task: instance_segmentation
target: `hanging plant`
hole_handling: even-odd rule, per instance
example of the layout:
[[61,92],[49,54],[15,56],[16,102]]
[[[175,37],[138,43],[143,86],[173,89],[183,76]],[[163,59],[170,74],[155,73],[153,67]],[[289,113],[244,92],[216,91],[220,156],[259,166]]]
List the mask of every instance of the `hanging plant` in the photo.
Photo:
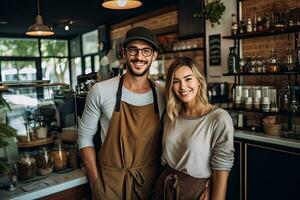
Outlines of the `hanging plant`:
[[225,6],[223,2],[220,1],[222,0],[213,0],[212,2],[206,3],[205,7],[199,12],[195,13],[194,15],[195,17],[204,16],[207,21],[208,19],[211,23],[211,25],[213,28],[215,23],[220,24],[220,20],[225,10]]

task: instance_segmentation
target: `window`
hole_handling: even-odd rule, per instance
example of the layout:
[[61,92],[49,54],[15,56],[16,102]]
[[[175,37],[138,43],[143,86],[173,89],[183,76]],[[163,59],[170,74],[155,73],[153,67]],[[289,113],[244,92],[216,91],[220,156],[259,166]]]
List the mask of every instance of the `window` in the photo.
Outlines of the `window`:
[[83,55],[85,55],[91,54],[98,53],[98,30],[96,30],[83,34],[82,37],[83,53]]
[[77,57],[81,56],[81,50],[80,41],[80,37],[77,37],[71,40],[70,41],[70,56],[73,57]]
[[0,38],[0,56],[12,56],[35,57],[39,57],[38,42],[38,40],[36,39],[25,39],[5,38]]
[[92,71],[92,61],[91,56],[87,56],[89,57],[85,57],[85,74],[91,73]]
[[41,42],[41,47],[42,57],[67,57],[68,55],[68,44],[67,40],[62,40],[46,39],[42,39]]
[[4,81],[23,81],[36,80],[36,65],[35,61],[0,61],[1,71],[1,80]]
[[94,71],[97,72],[99,71],[100,67],[100,57],[101,56],[98,55],[94,56]]
[[72,58],[71,61],[71,67],[72,71],[71,69],[72,75],[72,87],[75,88],[75,86],[77,83],[77,76],[81,74],[82,74],[81,61],[81,57],[75,57],[77,58]]
[[70,84],[70,76],[68,63],[68,59],[66,58],[43,58],[42,61],[42,79],[45,80],[49,80],[52,82],[61,82],[65,83]]

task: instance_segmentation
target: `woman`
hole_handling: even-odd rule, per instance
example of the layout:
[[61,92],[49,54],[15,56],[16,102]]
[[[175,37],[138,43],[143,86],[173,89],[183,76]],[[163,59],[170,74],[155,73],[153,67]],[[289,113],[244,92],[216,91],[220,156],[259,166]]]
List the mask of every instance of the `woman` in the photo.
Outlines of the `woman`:
[[[166,114],[164,118],[164,124],[162,164],[164,168],[157,181],[154,192],[153,199],[177,199],[184,200],[203,199],[224,200],[226,195],[227,181],[230,170],[233,164],[234,155],[233,140],[233,135],[234,129],[230,115],[224,110],[209,104],[207,96],[207,86],[205,78],[200,72],[198,64],[192,58],[182,57],[174,61],[171,65],[168,71],[166,85],[166,93],[167,103]],[[208,192],[208,181],[209,183],[211,192]]]

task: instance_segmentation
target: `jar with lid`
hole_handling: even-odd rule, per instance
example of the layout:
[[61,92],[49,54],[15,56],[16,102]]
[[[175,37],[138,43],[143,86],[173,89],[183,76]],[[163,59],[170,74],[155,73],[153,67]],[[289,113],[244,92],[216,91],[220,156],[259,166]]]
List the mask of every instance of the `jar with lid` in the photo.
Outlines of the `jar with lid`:
[[36,134],[37,138],[42,139],[47,138],[48,128],[43,116],[40,116],[37,120],[38,124],[36,128]]
[[51,158],[52,156],[54,164],[54,168],[56,171],[60,171],[66,168],[67,167],[67,163],[68,159],[67,156],[67,152],[64,147],[63,147],[61,143],[57,143],[53,148],[51,154]]
[[268,72],[275,73],[280,71],[280,65],[279,60],[277,56],[276,52],[273,48],[270,53],[270,56],[268,60]]
[[241,96],[236,96],[234,101],[235,105],[234,103],[235,108],[239,109],[240,107],[241,109],[241,104],[242,100],[241,102]]
[[27,180],[32,179],[36,172],[36,160],[28,153],[30,152],[24,152],[19,155],[19,159],[17,162],[17,167],[18,179],[21,180]]
[[263,112],[269,112],[270,108],[270,101],[269,97],[263,97],[261,104],[261,108]]
[[69,167],[71,167],[73,169],[77,169],[78,167],[78,154],[77,147],[76,143],[74,144],[69,144],[67,150],[68,148],[68,161]]
[[247,97],[245,101],[245,109],[248,110],[252,110],[252,97]]
[[45,148],[43,148],[39,150],[37,155],[36,158],[37,171],[38,175],[45,176],[50,175],[52,173],[53,169],[53,159],[50,155],[49,151],[44,147]]
[[228,72],[231,73],[237,73],[238,64],[237,49],[236,47],[229,47],[228,63]]

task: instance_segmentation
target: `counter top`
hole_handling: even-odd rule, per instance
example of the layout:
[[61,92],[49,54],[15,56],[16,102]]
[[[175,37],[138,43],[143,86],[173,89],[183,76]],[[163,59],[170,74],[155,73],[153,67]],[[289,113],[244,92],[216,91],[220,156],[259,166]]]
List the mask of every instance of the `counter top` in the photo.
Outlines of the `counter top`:
[[251,140],[255,141],[262,142],[279,145],[295,148],[299,148],[300,150],[300,140],[290,139],[277,136],[270,136],[263,133],[253,132],[249,131],[235,130],[234,137],[237,138]]
[[88,183],[88,179],[87,178],[80,169],[76,169],[76,170],[62,174],[53,173],[52,175],[44,179],[40,180],[41,181],[45,181],[49,180],[53,183],[56,183],[54,185],[39,188],[32,191],[25,192],[20,187],[25,186],[31,184],[33,183],[19,183],[14,191],[12,191],[0,190],[0,195],[1,199],[5,200],[7,199],[20,200],[24,200],[35,199],[43,197],[59,192],[78,186]]

